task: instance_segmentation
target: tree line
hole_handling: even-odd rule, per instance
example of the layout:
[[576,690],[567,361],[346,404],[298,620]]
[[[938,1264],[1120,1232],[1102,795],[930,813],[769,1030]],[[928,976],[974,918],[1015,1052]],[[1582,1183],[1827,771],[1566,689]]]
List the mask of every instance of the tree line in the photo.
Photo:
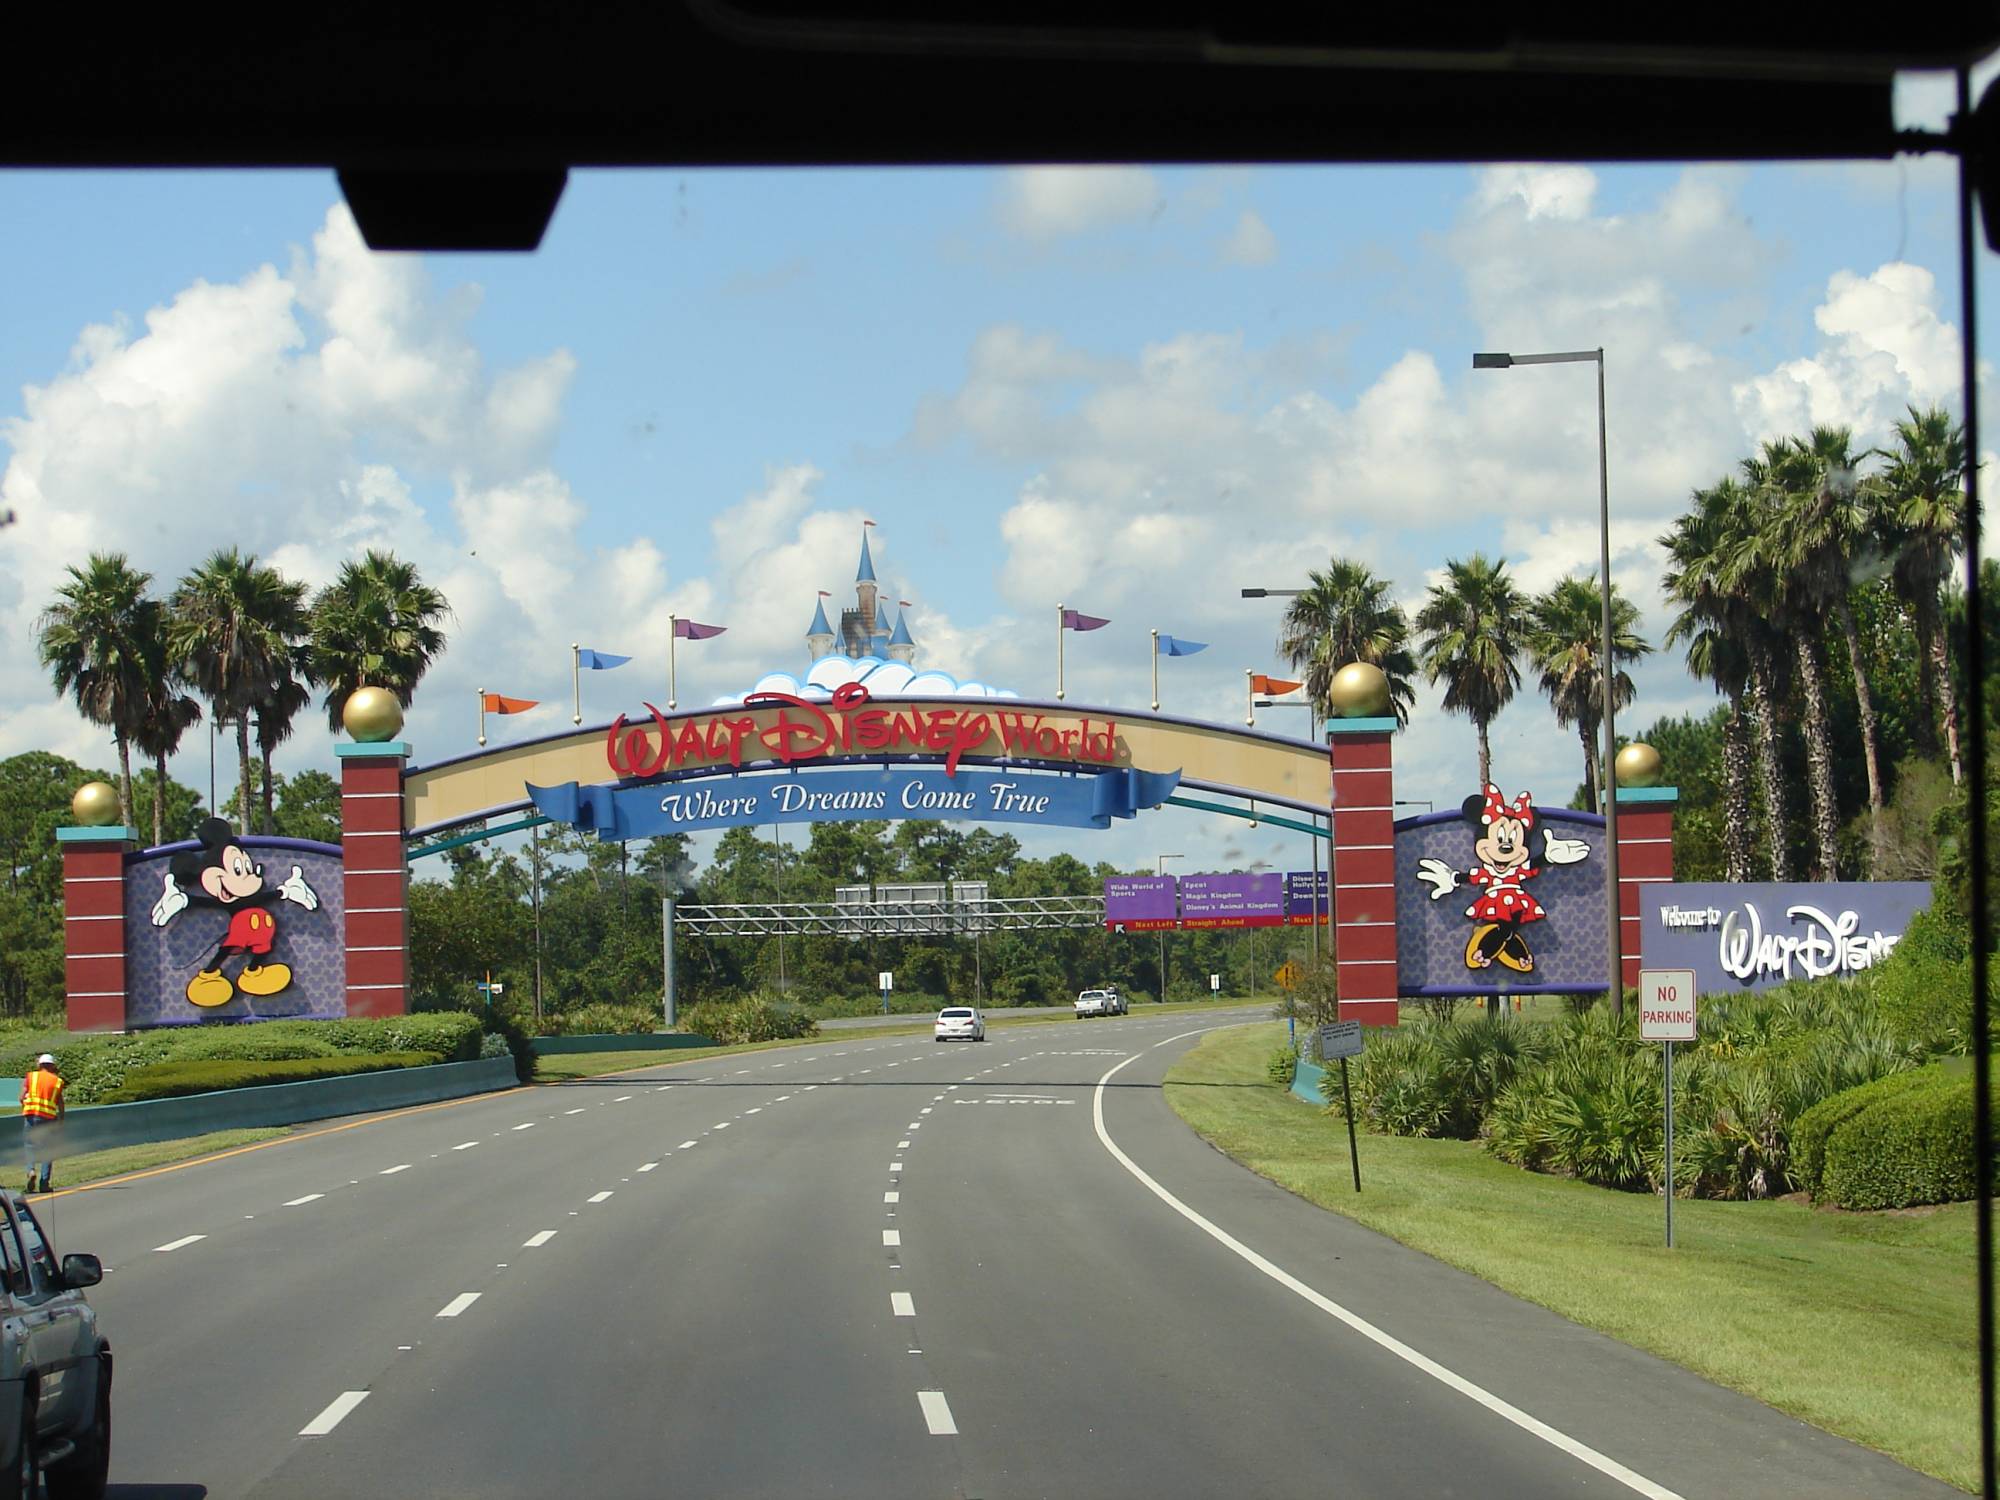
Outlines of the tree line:
[[[1681,824],[1717,842],[1721,879],[1910,875],[1910,821],[1928,821],[1894,802],[1900,785],[1929,812],[1948,813],[1938,785],[1962,782],[1960,657],[1950,643],[1964,627],[1962,593],[1955,585],[1967,460],[1962,430],[1942,408],[1910,409],[1888,448],[1858,449],[1852,428],[1829,425],[1766,443],[1713,484],[1696,489],[1664,537],[1666,594],[1675,611],[1662,645],[1683,651],[1689,673],[1714,686],[1726,702],[1710,719],[1659,723],[1642,735],[1660,749],[1687,802],[1719,804],[1712,821]],[[1477,553],[1449,561],[1412,622],[1390,596],[1390,583],[1354,561],[1334,558],[1287,609],[1278,644],[1324,712],[1333,674],[1348,661],[1372,662],[1386,673],[1398,720],[1406,721],[1419,675],[1475,727],[1480,784],[1492,779],[1488,728],[1533,671],[1560,724],[1577,729],[1585,759],[1579,807],[1600,804],[1601,590],[1593,578],[1569,576],[1535,597],[1521,591],[1504,563]],[[1633,701],[1628,666],[1655,648],[1637,634],[1637,609],[1613,589],[1614,706]]]
[[313,595],[306,584],[232,548],[219,550],[181,578],[165,598],[152,595],[153,577],[117,553],[92,553],[83,565],[73,565],[37,625],[38,651],[59,695],[69,697],[86,720],[110,729],[118,760],[117,778],[122,822],[135,827],[141,810],[131,766],[133,749],[152,761],[154,794],[147,801],[155,845],[165,842],[169,819],[167,761],[206,711],[215,728],[234,728],[239,782],[232,805],[241,832],[277,832],[277,788],[271,760],[318,689],[329,726],[337,730],[348,695],[365,685],[387,689],[407,708],[419,681],[444,648],[448,602],[408,563],[379,550],[343,564],[334,581]]

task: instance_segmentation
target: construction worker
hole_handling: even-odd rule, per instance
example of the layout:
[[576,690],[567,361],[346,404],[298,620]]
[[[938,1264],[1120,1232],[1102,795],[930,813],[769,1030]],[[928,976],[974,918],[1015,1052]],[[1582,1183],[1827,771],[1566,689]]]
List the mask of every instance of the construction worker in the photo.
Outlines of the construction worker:
[[40,1128],[62,1118],[65,1110],[64,1095],[65,1084],[58,1071],[53,1055],[45,1052],[38,1057],[35,1067],[24,1078],[20,1101],[28,1168],[27,1192],[50,1192],[52,1187],[52,1161],[36,1161],[35,1136]]

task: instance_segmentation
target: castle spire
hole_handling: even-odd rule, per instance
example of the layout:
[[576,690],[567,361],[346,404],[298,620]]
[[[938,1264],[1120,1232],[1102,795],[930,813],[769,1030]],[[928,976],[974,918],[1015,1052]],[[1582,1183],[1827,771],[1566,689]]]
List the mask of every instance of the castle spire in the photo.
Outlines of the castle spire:
[[902,611],[897,617],[894,630],[888,641],[887,651],[889,658],[907,663],[913,662],[916,644],[907,627],[907,611]]
[[861,551],[856,580],[857,583],[865,582],[872,583],[877,582],[869,546],[867,532],[864,527]]

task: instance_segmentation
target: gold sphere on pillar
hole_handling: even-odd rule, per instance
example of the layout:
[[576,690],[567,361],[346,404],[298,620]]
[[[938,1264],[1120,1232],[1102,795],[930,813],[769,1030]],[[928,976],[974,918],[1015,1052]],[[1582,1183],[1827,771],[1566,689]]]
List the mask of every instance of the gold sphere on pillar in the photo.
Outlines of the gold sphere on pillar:
[[403,727],[404,719],[402,708],[393,694],[384,689],[370,686],[360,688],[348,696],[342,710],[342,723],[354,740],[361,743],[379,743],[394,739]]
[[1370,663],[1353,662],[1339,669],[1331,679],[1328,694],[1333,716],[1343,718],[1383,717],[1391,713],[1391,698],[1388,680],[1380,668]]
[[76,825],[88,827],[107,827],[120,823],[120,807],[118,793],[112,785],[103,781],[89,781],[78,788],[72,799],[72,816]]
[[1658,751],[1645,742],[1634,742],[1618,750],[1615,760],[1616,780],[1621,787],[1648,788],[1658,786],[1662,781],[1664,772],[1663,761]]

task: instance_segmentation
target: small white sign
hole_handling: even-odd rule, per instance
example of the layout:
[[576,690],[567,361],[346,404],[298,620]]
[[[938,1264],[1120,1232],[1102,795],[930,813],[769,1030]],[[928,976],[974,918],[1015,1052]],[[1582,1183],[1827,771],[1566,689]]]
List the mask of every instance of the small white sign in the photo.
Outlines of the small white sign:
[[1319,1026],[1316,1033],[1322,1060],[1329,1061],[1362,1054],[1363,1048],[1362,1026],[1358,1020],[1346,1020]]
[[1693,969],[1646,969],[1639,972],[1638,994],[1640,1013],[1640,1033],[1643,1040],[1692,1041],[1697,1039],[1696,977]]
[[893,971],[878,971],[878,987],[881,991],[886,993],[893,990]]
[[505,987],[504,983],[499,982],[495,982],[490,985],[490,993],[496,995],[504,993]]
[[1211,992],[1219,992],[1220,986],[1220,975],[1212,973],[1209,977]]

